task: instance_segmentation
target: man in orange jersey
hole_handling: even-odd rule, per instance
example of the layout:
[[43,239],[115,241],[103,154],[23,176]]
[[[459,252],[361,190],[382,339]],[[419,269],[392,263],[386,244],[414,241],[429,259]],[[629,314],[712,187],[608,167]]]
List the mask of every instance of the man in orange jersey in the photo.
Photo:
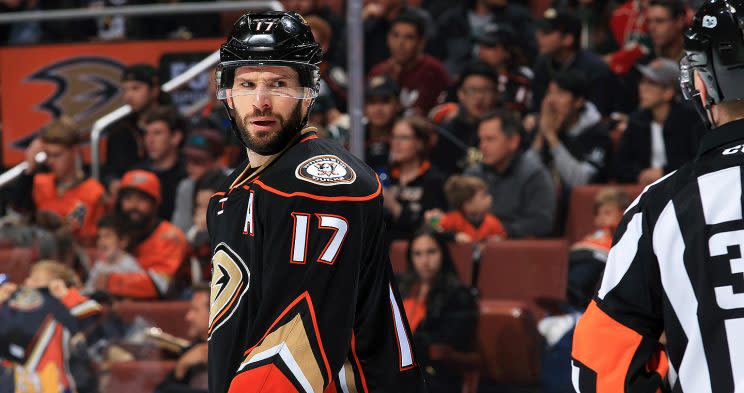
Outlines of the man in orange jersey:
[[101,275],[96,282],[96,289],[108,291],[113,296],[143,299],[163,297],[170,287],[172,279],[187,254],[188,246],[184,235],[181,230],[168,221],[159,219],[157,215],[158,207],[161,202],[160,183],[156,175],[145,170],[132,170],[124,174],[116,202],[115,215],[132,239],[129,251],[135,257],[142,268],[144,272],[114,273]]
[[[27,152],[28,167],[18,181],[11,203],[16,210],[29,212],[34,211],[56,214],[70,226],[76,239],[80,241],[95,240],[96,224],[104,212],[104,189],[99,182],[86,176],[82,169],[79,144],[80,138],[77,126],[72,119],[63,116],[49,124],[41,133],[40,137],[33,141]],[[41,167],[36,163],[34,155],[42,150],[47,156],[45,166],[49,168],[49,173],[41,173]]]

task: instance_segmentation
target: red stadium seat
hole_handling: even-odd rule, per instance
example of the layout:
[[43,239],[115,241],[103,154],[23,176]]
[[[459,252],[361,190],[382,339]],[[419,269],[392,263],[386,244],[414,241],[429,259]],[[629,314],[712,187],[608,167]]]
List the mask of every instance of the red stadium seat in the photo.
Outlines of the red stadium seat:
[[175,361],[133,361],[113,363],[110,367],[110,376],[108,381],[102,391],[109,393],[116,393],[153,392],[154,390],[174,368],[176,363]]
[[400,274],[404,273],[408,271],[407,262],[408,240],[397,240],[392,242],[390,247],[389,254],[390,259],[393,271],[396,274]]
[[537,305],[544,302],[558,302],[565,299],[568,264],[568,246],[565,240],[549,240],[511,240],[489,243],[483,248],[478,283],[481,299],[506,299],[524,301],[531,305],[531,310],[537,317],[541,316],[540,309]]
[[478,346],[482,361],[481,378],[494,380],[501,383],[522,384],[529,384],[537,382],[539,374],[540,345],[541,339],[536,329],[535,319],[528,310],[528,306],[523,302],[499,300],[481,300],[480,305],[480,312],[478,328]]
[[10,247],[5,248],[0,248],[0,274],[6,274],[8,281],[19,284],[23,282],[30,272],[30,267],[38,257],[37,250],[32,248]]
[[619,187],[627,192],[631,200],[635,199],[639,194],[643,191],[644,187],[639,185],[588,185],[574,188],[571,193],[569,211],[567,219],[566,236],[571,244],[581,239],[595,230],[594,223],[594,211],[593,207],[596,196],[602,189],[609,187]]
[[188,338],[188,325],[185,321],[185,316],[189,308],[190,301],[165,301],[143,302],[123,301],[115,304],[113,308],[114,312],[121,317],[125,323],[130,323],[134,321],[137,316],[140,316],[163,330],[163,331],[181,338]]

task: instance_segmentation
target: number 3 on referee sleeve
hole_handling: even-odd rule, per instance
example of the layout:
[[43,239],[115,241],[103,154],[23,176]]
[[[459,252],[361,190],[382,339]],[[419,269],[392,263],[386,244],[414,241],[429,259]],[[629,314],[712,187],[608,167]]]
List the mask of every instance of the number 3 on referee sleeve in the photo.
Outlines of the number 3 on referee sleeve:
[[[315,214],[318,221],[318,229],[325,229],[334,231],[333,235],[318,257],[317,262],[333,265],[339,253],[348,231],[348,221],[344,218],[340,216],[329,214]],[[310,214],[293,212],[293,233],[290,263],[297,264],[305,264],[306,262],[308,241],[310,229],[310,222],[312,217]]]
[[[712,236],[709,240],[709,246],[711,257],[716,257],[728,254],[728,247],[737,246],[740,250],[744,249],[744,244],[741,243],[744,236],[744,230],[734,231],[719,233]],[[744,293],[735,293],[733,285],[719,286],[714,288],[716,300],[720,307],[728,310],[740,308],[744,308]],[[738,258],[733,258],[729,260],[732,274],[744,274],[744,259],[740,257]],[[744,279],[744,276],[740,275],[738,279]]]

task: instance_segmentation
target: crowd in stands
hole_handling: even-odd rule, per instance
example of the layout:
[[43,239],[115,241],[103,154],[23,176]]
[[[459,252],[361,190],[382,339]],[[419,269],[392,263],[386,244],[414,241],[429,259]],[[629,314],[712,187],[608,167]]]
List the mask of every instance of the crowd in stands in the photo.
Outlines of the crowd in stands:
[[[693,107],[682,101],[677,84],[683,33],[695,4],[683,0],[559,1],[536,16],[522,2],[506,0],[365,0],[364,5],[364,160],[377,172],[384,189],[384,207],[390,244],[405,242],[407,251],[399,284],[418,355],[433,392],[459,392],[467,370],[478,368],[478,269],[469,278],[457,274],[450,246],[465,244],[476,258],[490,245],[517,239],[580,239],[566,248],[568,267],[565,300],[542,308],[538,326],[548,352],[541,374],[544,392],[571,392],[569,354],[572,325],[595,292],[610,248],[613,232],[634,195],[625,191],[650,185],[694,158],[704,127]],[[106,158],[100,182],[87,176],[81,153],[82,136],[73,119],[63,115],[46,126],[26,150],[27,169],[13,185],[0,232],[0,244],[40,248],[38,257],[58,261],[37,264],[25,286],[49,288],[52,297],[64,298],[72,287],[79,301],[91,299],[108,306],[122,300],[192,299],[187,321],[195,327],[173,371],[157,389],[165,393],[180,383],[190,384],[190,370],[207,362],[204,347],[211,257],[205,218],[207,201],[246,154],[226,124],[222,105],[215,99],[190,119],[183,116],[160,90],[157,68],[151,64],[132,64],[121,75],[121,95],[133,112],[106,129]],[[100,18],[69,29],[64,21],[2,25],[0,39],[11,44],[116,39],[218,37],[221,33],[218,15],[163,18]],[[321,90],[309,120],[321,135],[349,146],[345,19],[319,0],[282,0],[284,8],[302,13],[325,52]],[[569,234],[566,229],[577,207],[595,215],[593,231]],[[143,2],[71,0],[53,2],[55,8],[115,6]],[[3,0],[1,10],[47,10],[52,3],[31,0]],[[591,204],[572,205],[572,195],[590,185],[603,185]],[[0,309],[18,287],[0,286]],[[35,160],[41,150],[48,156],[43,166]],[[41,274],[46,278],[41,284],[30,283]],[[63,279],[71,274],[83,281]],[[38,273],[44,267],[57,273]]]

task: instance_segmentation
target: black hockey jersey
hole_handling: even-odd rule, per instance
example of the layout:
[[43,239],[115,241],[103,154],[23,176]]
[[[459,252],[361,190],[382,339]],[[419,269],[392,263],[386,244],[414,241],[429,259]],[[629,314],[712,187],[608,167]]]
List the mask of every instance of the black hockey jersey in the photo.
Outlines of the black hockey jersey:
[[[738,120],[709,131],[703,136],[697,159],[651,185],[631,205],[617,229],[599,290],[575,329],[572,356],[573,384],[576,392],[655,392],[667,382],[671,392],[713,393],[741,391],[744,386],[744,279],[744,223],[742,189],[744,174],[744,121]],[[665,349],[659,342],[662,331],[666,337]]]
[[313,131],[305,130],[281,153],[261,167],[254,170],[245,162],[230,176],[223,191],[216,193],[210,200],[207,219],[213,250],[213,266],[209,336],[209,392],[417,392],[425,390],[422,375],[415,361],[409,328],[393,277],[384,238],[381,184],[373,171],[335,142],[318,138]]

